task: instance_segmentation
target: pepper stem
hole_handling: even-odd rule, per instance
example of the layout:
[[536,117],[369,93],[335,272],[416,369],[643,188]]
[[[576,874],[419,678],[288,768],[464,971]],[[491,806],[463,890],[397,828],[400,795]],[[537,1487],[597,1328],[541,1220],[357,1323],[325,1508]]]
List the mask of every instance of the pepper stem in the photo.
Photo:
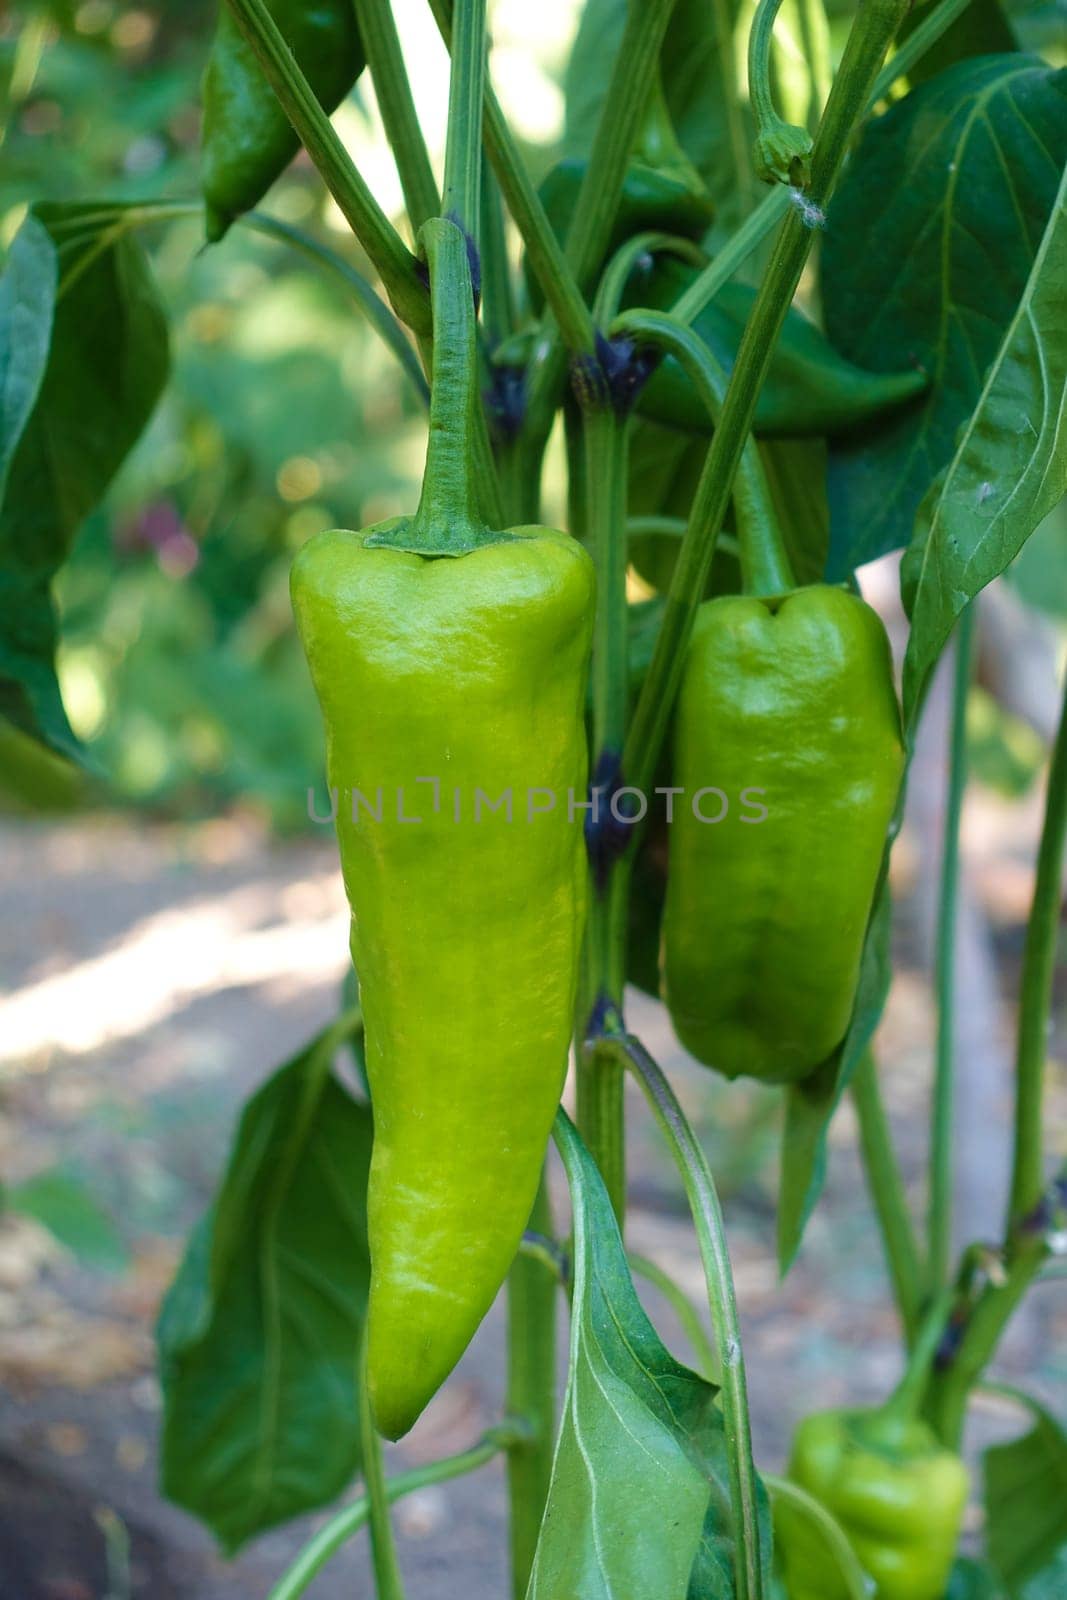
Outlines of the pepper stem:
[[466,240],[459,228],[444,218],[430,219],[418,235],[429,267],[433,324],[433,362],[427,456],[419,505],[414,515],[380,527],[366,542],[371,546],[389,546],[428,556],[460,556],[503,537],[489,529],[479,513],[475,444],[477,408],[480,404],[474,300]]
[[945,1290],[932,1304],[920,1327],[902,1379],[882,1410],[882,1414],[910,1420],[919,1414],[925,1395],[934,1361],[943,1338],[947,1322],[955,1300],[955,1290]]
[[782,0],[759,0],[749,37],[748,58],[749,95],[757,132],[754,150],[754,160],[758,176],[765,182],[792,184],[806,188],[809,176],[808,163],[814,144],[811,133],[806,129],[787,123],[775,109],[771,91],[771,55],[774,25]]

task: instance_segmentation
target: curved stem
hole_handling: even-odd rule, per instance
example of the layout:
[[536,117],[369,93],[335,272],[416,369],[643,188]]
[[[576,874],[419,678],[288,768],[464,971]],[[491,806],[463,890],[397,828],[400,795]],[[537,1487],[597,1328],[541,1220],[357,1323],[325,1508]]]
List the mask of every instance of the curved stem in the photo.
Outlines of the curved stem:
[[[526,1593],[550,1482],[554,1446],[556,1362],[556,1294],[560,1279],[555,1261],[519,1251],[508,1277],[508,1411],[525,1433],[510,1450],[508,1460],[512,1591],[515,1600],[522,1600]],[[544,1172],[528,1227],[551,1240],[552,1214]]]
[[846,1535],[838,1523],[822,1505],[788,1479],[764,1473],[763,1480],[773,1499],[786,1503],[806,1516],[817,1528],[826,1545],[832,1553],[838,1576],[844,1584],[849,1600],[869,1600],[870,1583]]
[[[750,434],[744,443],[737,466],[733,494],[735,504],[744,591],[750,594],[782,594],[795,586],[795,580],[778,523],[777,514],[754,436]],[[692,329],[680,326],[670,314],[648,310],[636,310],[623,313],[613,322],[612,331],[652,345],[675,358],[685,368],[715,426],[719,426],[729,378],[702,339]],[[669,593],[676,603],[684,604],[693,575],[709,557],[702,541],[696,540],[683,547]],[[690,565],[682,568],[683,555]]]
[[[780,331],[812,245],[811,226],[796,209],[785,222],[742,337],[717,428],[714,433],[696,492],[679,562],[687,561],[696,580],[685,601],[669,602],[629,733],[624,764],[632,782],[641,788],[651,781],[682,669],[686,645],[714,551],[714,543],[730,499],[735,471],[751,428],[757,399]],[[909,0],[861,0],[815,142],[811,168],[810,201],[820,213],[829,201],[857,117],[866,105],[882,58],[907,10]]]
[[682,1288],[657,1264],[648,1258],[631,1252],[628,1256],[631,1271],[644,1278],[656,1288],[673,1309],[693,1349],[701,1375],[718,1385],[719,1373],[715,1351],[695,1308]]
[[698,266],[706,259],[701,247],[692,240],[662,232],[649,231],[634,235],[620,246],[612,256],[601,274],[594,302],[594,317],[600,328],[609,325],[617,315],[630,276],[641,257],[661,253],[671,253]]
[[938,1024],[929,1163],[928,1246],[927,1292],[935,1294],[949,1282],[952,1226],[953,1172],[952,1134],[955,1072],[955,979],[957,916],[960,869],[960,825],[967,774],[966,715],[971,676],[976,602],[962,611],[956,632],[949,769],[944,818],[936,951]]
[[809,131],[785,122],[775,107],[771,89],[771,60],[774,25],[782,0],[758,0],[748,42],[748,77],[750,101],[756,124],[755,162],[758,175],[766,181],[804,185],[807,177],[806,162],[814,142]]
[[633,1070],[670,1145],[681,1174],[695,1225],[708,1290],[709,1304],[721,1368],[721,1395],[730,1469],[730,1494],[735,1532],[733,1544],[736,1600],[760,1600],[763,1592],[755,1465],[753,1461],[745,1371],[731,1270],[721,1210],[715,1186],[704,1155],[662,1070],[637,1039],[630,1035],[604,1038],[604,1044]]
[[404,1600],[404,1591],[389,1514],[380,1438],[377,1431],[371,1407],[366,1376],[366,1344],[365,1339],[360,1357],[358,1383],[359,1395],[360,1432],[376,1595],[379,1600]]
[[924,1318],[916,1336],[903,1377],[883,1409],[910,1419],[919,1414],[930,1377],[932,1366],[943,1338],[948,1319],[955,1301],[955,1291],[950,1288],[941,1292]]
[[[363,1496],[339,1512],[316,1534],[269,1593],[268,1600],[299,1600],[334,1554],[367,1523],[370,1507],[367,1497]],[[510,1430],[500,1429],[490,1433],[468,1450],[386,1480],[385,1495],[390,1502],[429,1486],[447,1481],[477,1469],[513,1445]]]
[[908,1207],[902,1178],[878,1082],[876,1062],[869,1048],[863,1053],[850,1084],[858,1119],[865,1174],[879,1220],[889,1274],[907,1345],[913,1344],[920,1314],[922,1266],[915,1230]]
[[389,145],[395,159],[410,223],[416,233],[428,219],[440,213],[441,204],[425,141],[415,108],[390,0],[355,0],[358,23]]
[[1062,895],[1065,838],[1067,834],[1067,681],[1049,773],[1045,814],[1023,963],[1017,1045],[1014,1153],[1008,1224],[1008,1235],[1037,1204],[1043,1190],[1042,1119],[1049,1020]]
[[451,70],[444,180],[442,202],[445,214],[457,222],[476,246],[480,237],[480,178],[482,114],[485,80],[486,34],[486,0],[455,0],[451,60]]
[[332,250],[301,230],[272,216],[252,210],[234,220],[261,234],[284,242],[310,259],[326,267],[340,279],[357,300],[377,333],[396,357],[423,405],[429,406],[430,390],[413,348],[394,315],[362,273]]
[[244,38],[255,53],[276,96],[339,207],[378,271],[394,309],[416,332],[430,332],[430,307],[415,259],[385,215],[352,162],[278,28],[264,0],[225,0]]

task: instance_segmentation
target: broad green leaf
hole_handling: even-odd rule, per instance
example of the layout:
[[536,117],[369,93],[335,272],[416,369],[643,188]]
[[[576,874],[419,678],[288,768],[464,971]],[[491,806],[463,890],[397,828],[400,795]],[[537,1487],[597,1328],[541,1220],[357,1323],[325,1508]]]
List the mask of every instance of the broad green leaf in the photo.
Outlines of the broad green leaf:
[[1012,1600],[1062,1600],[1067,1591],[1067,1544],[1063,1544],[1050,1562],[1024,1584]]
[[[731,228],[750,210],[762,191],[751,166],[752,126],[747,105],[738,95],[734,33],[742,10],[738,0],[678,0],[670,21],[661,54],[661,70],[665,94],[680,142],[704,178],[717,209],[716,228]],[[564,152],[568,157],[589,155],[624,26],[627,0],[586,0],[565,80],[566,114]]]
[[35,403],[47,364],[55,302],[57,272],[56,253],[49,233],[32,214],[26,218],[11,247],[0,283],[0,505],[10,463]]
[[891,902],[887,883],[883,877],[867,933],[856,1000],[848,1033],[833,1057],[804,1082],[787,1087],[785,1123],[782,1140],[778,1209],[778,1252],[780,1269],[784,1275],[793,1261],[825,1180],[827,1134],[832,1117],[863,1053],[871,1039],[884,1010],[892,972],[890,947]]
[[44,740],[62,753],[77,756],[78,749],[64,712],[55,675],[56,621],[50,583],[67,555],[80,524],[97,503],[149,419],[166,379],[169,361],[166,319],[144,253],[126,226],[123,207],[87,203],[35,205],[15,244],[28,229],[29,248],[37,252],[42,228],[50,236],[58,262],[58,285],[47,366],[11,462],[0,517],[0,713],[26,732]]
[[164,1393],[162,1481],[165,1494],[208,1524],[228,1552],[272,1525],[329,1502],[344,1489],[361,1464],[356,1369],[369,1277],[365,1203],[372,1131],[370,1109],[350,1097],[330,1071],[336,1047],[353,1030],[338,1023],[275,1073],[245,1107],[215,1203],[194,1234],[161,1312],[158,1337]]
[[98,1204],[84,1181],[78,1177],[57,1169],[42,1173],[6,1191],[5,1202],[10,1209],[33,1218],[52,1233],[59,1243],[84,1264],[107,1271],[119,1271],[128,1264],[128,1252],[113,1222]]
[[567,1170],[574,1219],[573,1284],[569,1372],[546,1509],[526,1600],[558,1600],[565,1595],[580,1595],[584,1600],[658,1600],[689,1595],[690,1600],[729,1600],[733,1593],[724,1429],[713,1386],[675,1361],[660,1342],[634,1291],[614,1215],[600,1175],[569,1120],[560,1112],[556,1138]]
[[983,1457],[987,1552],[1013,1596],[1067,1553],[1067,1435],[1055,1417],[1028,1397],[1026,1402],[1034,1418],[1034,1427],[1022,1437],[987,1449]]
[[962,430],[949,465],[922,503],[901,581],[906,581],[912,625],[904,665],[905,716],[910,723],[917,714],[928,679],[961,611],[982,588],[1007,568],[1029,536],[1067,491],[1067,316],[1063,315],[1067,273],[1067,167],[1022,296],[983,383],[973,414]]
[[[828,336],[842,354],[868,371],[891,372],[912,361],[928,373],[931,383],[925,398],[866,431],[835,441],[830,470],[832,542],[829,572],[833,578],[910,541],[916,512],[933,479],[952,458],[958,433],[981,399],[985,377],[1026,294],[1067,160],[1067,70],[1055,71],[1036,59],[1013,54],[964,61],[909,94],[868,127],[831,206],[822,257],[822,299]],[[1001,485],[1006,494],[1014,485],[1010,464]]]

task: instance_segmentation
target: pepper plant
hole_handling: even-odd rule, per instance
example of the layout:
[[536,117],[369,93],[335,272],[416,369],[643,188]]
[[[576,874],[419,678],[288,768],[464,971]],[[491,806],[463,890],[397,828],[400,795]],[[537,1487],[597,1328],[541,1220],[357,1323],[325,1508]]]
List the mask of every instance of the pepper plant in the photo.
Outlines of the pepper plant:
[[[201,214],[214,249],[238,226],[283,238],[344,284],[404,369],[429,421],[423,492],[408,517],[314,535],[293,565],[292,604],[324,718],[331,801],[352,915],[353,1003],[247,1103],[214,1204],[193,1238],[160,1317],[164,1491],[205,1520],[227,1550],[362,1483],[276,1583],[271,1600],[294,1600],[366,1524],[379,1596],[403,1595],[388,1506],[402,1493],[507,1460],[512,1588],[518,1600],[860,1600],[1052,1595],[1065,1568],[1067,1436],[1031,1396],[1015,1395],[1033,1430],[985,1455],[985,1542],[960,1553],[970,1476],[960,1456],[965,1416],[1012,1314],[1063,1242],[1067,1178],[1048,1172],[1041,1117],[1067,814],[1067,715],[1053,748],[1020,995],[1011,1202],[1001,1238],[952,1256],[953,942],[974,608],[1066,488],[1067,72],[1022,49],[995,0],[862,0],[831,29],[820,0],[712,7],[689,0],[586,0],[568,75],[567,154],[537,189],[488,77],[486,0],[428,0],[452,62],[442,190],[419,126],[389,0],[224,0],[204,75],[203,200],[30,204],[1,279],[0,728],[6,785],[36,804],[61,798],[81,757],[57,691],[50,582],[79,527],[146,423],[167,377],[167,323],[137,232],[183,211]],[[757,1469],[724,1224],[710,1167],[665,1075],[627,1023],[627,984],[662,994],[681,1040],[710,1070],[782,1084],[779,1266],[791,1265],[823,1183],[829,1121],[851,1092],[902,1332],[903,1380],[879,1408],[806,1417],[784,1478]],[[872,1045],[890,981],[888,863],[933,668],[954,638],[956,671],[939,935],[938,1035],[926,1228],[908,1214]],[[685,1185],[703,1265],[714,1346],[679,1289],[657,1274],[699,1344],[700,1371],[671,1355],[638,1300],[626,1252],[625,1077],[639,1083]],[[388,1480],[379,1440],[403,1435],[444,1383],[505,1284],[510,1336],[506,1413],[469,1450]],[[405,194],[406,235],[381,210],[328,119],[368,66]],[[257,208],[300,143],[315,163],[370,267]],[[896,550],[910,625],[899,697],[883,625],[861,596],[856,569]],[[539,526],[546,448],[559,423],[567,455],[567,530]],[[570,1220],[554,1214],[543,1169],[553,1139],[570,1189]],[[567,1385],[555,1392],[559,1302],[570,1314]],[[558,1107],[571,1050],[576,1120]],[[735,37],[748,41],[747,87],[737,79]],[[333,1071],[346,1048],[364,1092]]]

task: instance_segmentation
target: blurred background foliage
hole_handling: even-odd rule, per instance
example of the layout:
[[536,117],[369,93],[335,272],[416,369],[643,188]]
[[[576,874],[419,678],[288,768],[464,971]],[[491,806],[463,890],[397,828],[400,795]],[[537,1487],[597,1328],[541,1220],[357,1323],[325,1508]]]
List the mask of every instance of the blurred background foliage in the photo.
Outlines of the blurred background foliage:
[[[233,808],[285,833],[306,825],[306,789],[322,782],[320,722],[290,620],[286,575],[295,549],[319,527],[365,525],[413,504],[422,455],[421,414],[409,386],[341,285],[283,245],[239,226],[220,247],[201,252],[201,218],[190,210],[143,233],[171,319],[175,370],[163,402],[102,506],[87,522],[56,585],[63,620],[59,676],[72,725],[107,782],[108,798],[164,816],[199,817]],[[212,0],[129,5],[110,0],[56,0],[51,4],[13,4],[0,13],[0,249],[10,244],[30,198],[192,199],[197,195],[198,86],[215,13]],[[546,0],[535,19],[519,0],[495,4],[492,74],[538,177],[554,159],[564,120],[560,83],[580,8],[577,0]],[[421,0],[399,0],[396,10],[430,147],[440,158],[447,91],[445,59]],[[357,263],[360,254],[306,159],[299,159],[268,197],[270,213],[320,236]],[[367,76],[336,122],[386,209],[400,217],[400,191]],[[1067,525],[1062,515],[1028,545],[1018,577],[1025,597],[1061,615],[1067,607]],[[1013,750],[993,704],[973,719],[985,771],[1015,787],[1037,767]],[[1011,17],[1024,46],[1063,54],[1063,6],[1056,0],[1014,0]],[[852,9],[836,0],[838,23]]]

